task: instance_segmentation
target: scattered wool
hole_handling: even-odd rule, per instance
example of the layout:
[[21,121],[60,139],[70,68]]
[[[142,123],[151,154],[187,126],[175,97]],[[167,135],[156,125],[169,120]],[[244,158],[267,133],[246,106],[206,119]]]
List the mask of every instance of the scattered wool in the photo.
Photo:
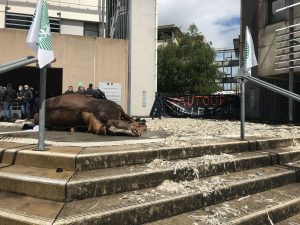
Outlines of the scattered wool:
[[[176,174],[177,170],[183,169],[187,168],[193,170],[194,176],[199,179],[199,172],[198,168],[201,166],[205,166],[205,169],[209,169],[209,166],[215,164],[224,162],[232,161],[236,158],[234,155],[226,154],[221,154],[219,155],[207,155],[200,157],[194,158],[190,158],[186,160],[173,161],[169,161],[158,159],[156,159],[150,163],[146,165],[146,172],[154,171],[159,170],[166,169],[170,169],[174,170],[174,174]],[[225,167],[225,162],[224,164]]]

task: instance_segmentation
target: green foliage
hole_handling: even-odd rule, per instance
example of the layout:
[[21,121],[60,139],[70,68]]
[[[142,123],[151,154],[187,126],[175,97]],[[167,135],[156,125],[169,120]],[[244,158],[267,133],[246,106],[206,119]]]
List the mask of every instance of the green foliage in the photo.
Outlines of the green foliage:
[[222,76],[214,63],[215,53],[211,45],[203,41],[203,37],[195,24],[192,24],[187,32],[175,41],[170,41],[159,47],[158,52],[158,90],[160,93],[177,94],[182,94],[186,92],[197,94],[211,94],[221,89],[214,81]]

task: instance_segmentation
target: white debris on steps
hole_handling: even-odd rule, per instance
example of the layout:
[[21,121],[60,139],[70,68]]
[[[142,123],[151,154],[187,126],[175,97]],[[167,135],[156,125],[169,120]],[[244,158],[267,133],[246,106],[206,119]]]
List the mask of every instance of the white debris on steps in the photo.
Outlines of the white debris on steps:
[[[233,139],[238,140],[240,136],[240,121],[214,120],[209,120],[185,118],[164,118],[161,120],[147,120],[147,126],[150,131],[165,131],[173,134],[163,140],[163,144],[174,146],[188,146],[198,144],[206,144],[219,142],[225,139]],[[256,123],[246,123],[246,137],[275,138],[295,138],[300,137],[300,126],[282,125],[271,125]]]
[[218,155],[205,155],[201,157],[194,158],[190,158],[185,160],[173,161],[169,161],[158,159],[156,159],[150,163],[146,165],[147,169],[145,170],[148,172],[164,169],[170,169],[174,170],[175,175],[177,170],[186,168],[188,169],[192,169],[196,178],[198,178],[198,173],[199,173],[198,169],[201,165],[202,166],[206,167],[204,168],[208,170],[210,165],[224,162],[232,161],[237,158],[236,157],[236,156],[228,154],[222,154]]

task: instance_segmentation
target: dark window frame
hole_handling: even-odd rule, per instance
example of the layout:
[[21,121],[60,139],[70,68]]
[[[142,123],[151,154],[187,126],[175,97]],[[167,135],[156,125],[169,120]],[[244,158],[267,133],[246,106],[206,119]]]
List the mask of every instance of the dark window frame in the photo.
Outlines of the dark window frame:
[[[286,5],[286,0],[269,0],[267,1],[267,5],[268,23],[269,25],[284,21],[286,18],[285,10],[284,10],[280,12],[276,13],[276,17],[274,14],[275,13],[273,7],[273,5],[277,2],[280,6],[277,8],[285,7]],[[283,4],[281,5],[279,4]]]
[[[95,22],[84,22],[84,36],[95,37],[99,37],[100,35],[100,30],[99,23]],[[91,28],[91,24],[92,26],[96,26],[94,27],[98,29],[89,29]],[[91,35],[93,33],[96,35]],[[89,25],[90,27],[88,27]]]
[[[33,19],[33,15],[23,14],[17,13],[13,13],[7,12],[5,16],[5,28],[10,29],[14,29],[29,30]],[[60,33],[60,18],[57,18],[49,17],[50,26],[52,34],[53,33]]]

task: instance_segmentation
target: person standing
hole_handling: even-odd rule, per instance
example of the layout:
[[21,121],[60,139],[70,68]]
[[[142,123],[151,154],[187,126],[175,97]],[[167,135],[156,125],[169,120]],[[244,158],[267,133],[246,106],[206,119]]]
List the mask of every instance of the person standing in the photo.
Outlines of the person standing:
[[85,93],[85,92],[82,86],[79,86],[77,92],[76,90],[75,94],[79,94],[84,95]]
[[93,97],[96,98],[96,94],[97,94],[95,90],[93,89],[93,85],[94,84],[90,83],[88,88],[87,89],[86,88],[85,95],[89,97]]
[[96,94],[95,98],[100,99],[107,99],[104,92],[102,92],[98,87],[96,90]]
[[23,86],[21,85],[19,85],[17,95],[17,99],[19,104],[21,108],[21,119],[24,119],[26,116],[26,114],[24,106],[24,95],[25,91]]
[[23,100],[24,98],[23,104],[25,115],[24,113],[25,117],[25,118],[29,120],[31,117],[31,110],[30,112],[31,106],[31,102],[33,98],[33,94],[29,87],[29,85],[24,85],[24,95]]
[[9,119],[8,120],[13,118],[13,103],[15,100],[17,96],[17,92],[13,89],[11,84],[9,83],[8,83],[3,95],[4,95],[4,101],[3,99],[4,105],[4,113],[5,119]]
[[69,86],[68,90],[62,95],[65,95],[74,94],[73,86]]

